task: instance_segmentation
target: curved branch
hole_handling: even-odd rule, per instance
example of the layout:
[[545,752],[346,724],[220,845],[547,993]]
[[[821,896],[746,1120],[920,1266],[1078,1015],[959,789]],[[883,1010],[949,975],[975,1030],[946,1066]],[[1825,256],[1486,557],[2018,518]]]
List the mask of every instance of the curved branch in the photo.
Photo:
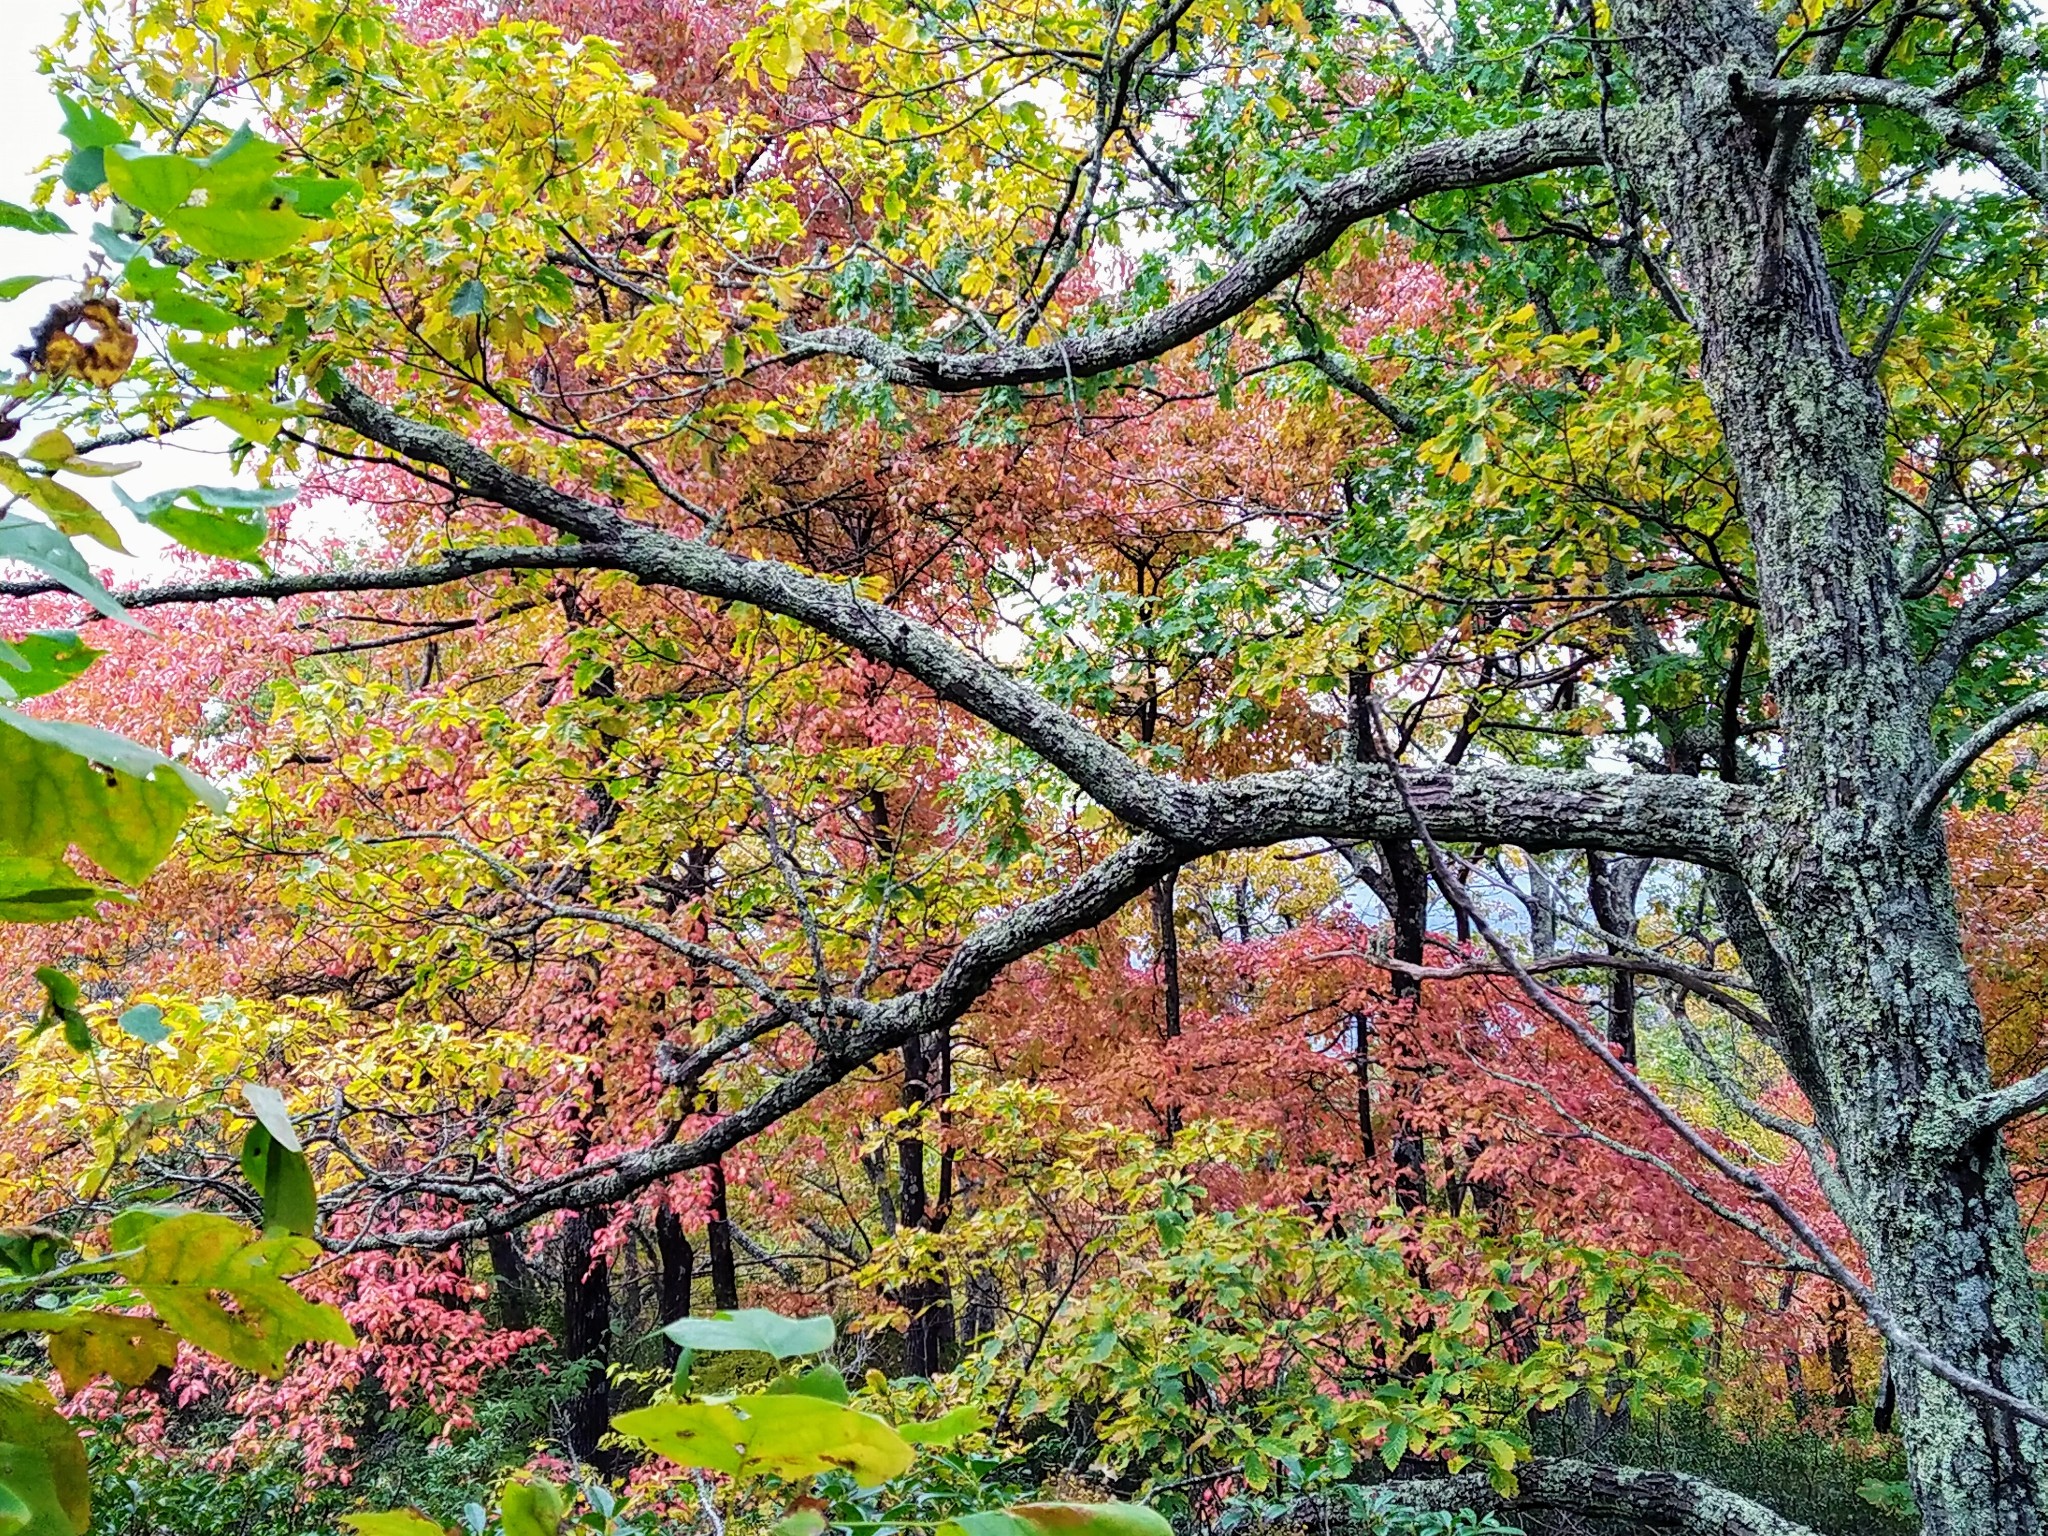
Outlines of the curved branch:
[[[851,583],[831,581],[775,560],[751,559],[628,520],[620,513],[522,475],[458,434],[404,418],[336,374],[321,382],[331,420],[416,462],[436,466],[466,492],[579,537],[591,565],[717,600],[745,603],[791,619],[914,678],[934,693],[1031,749],[1126,824],[1206,853],[1309,837],[1349,838],[1405,835],[1408,813],[1386,766],[1355,763],[1254,775],[1201,786],[1149,770],[1017,677],[957,644],[936,626],[867,598]],[[1760,793],[1751,788],[1667,775],[1551,771],[1492,766],[1412,776],[1407,791],[1436,834],[1450,840],[1642,854],[1725,868],[1737,864],[1745,840],[1770,833]]]
[[1968,152],[1993,166],[2013,185],[2044,205],[2048,205],[2048,175],[1999,133],[1953,105],[1945,91],[1862,75],[1829,73],[1768,80],[1739,78],[1732,83],[1753,99],[1796,108],[1837,105],[1886,108],[1917,117],[1954,148]]
[[1950,793],[1977,759],[2007,736],[2030,723],[2048,716],[2048,692],[2039,692],[2023,700],[1997,715],[1969,737],[1942,763],[1916,797],[1910,813],[1915,828],[1926,829]]
[[836,326],[788,335],[782,361],[793,363],[821,356],[844,356],[866,362],[890,383],[951,393],[1084,378],[1162,356],[1245,311],[1332,247],[1351,226],[1435,193],[1483,188],[1555,170],[1600,165],[1598,113],[1584,110],[1559,112],[1515,126],[1432,143],[1349,173],[1303,194],[1301,211],[1241,258],[1218,281],[1135,321],[1045,344],[974,355],[912,351],[864,329]]
[[335,1245],[351,1251],[436,1248],[516,1229],[552,1211],[614,1204],[667,1177],[705,1166],[813,1100],[881,1053],[960,1019],[1010,963],[1105,920],[1188,859],[1192,851],[1155,835],[1145,835],[1108,857],[1064,889],[1016,909],[969,935],[931,985],[875,1005],[865,1021],[844,1033],[824,1036],[810,1063],[783,1078],[760,1097],[691,1138],[634,1151],[565,1175],[446,1227],[363,1233]]

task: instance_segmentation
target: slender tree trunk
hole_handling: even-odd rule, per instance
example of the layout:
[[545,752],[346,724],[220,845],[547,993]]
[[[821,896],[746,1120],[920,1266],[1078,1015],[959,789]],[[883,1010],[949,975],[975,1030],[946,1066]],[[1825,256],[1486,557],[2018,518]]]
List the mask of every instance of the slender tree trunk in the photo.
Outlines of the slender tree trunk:
[[[659,1291],[660,1321],[665,1324],[690,1315],[695,1266],[695,1253],[683,1223],[672,1211],[664,1207],[656,1215],[655,1234],[660,1267]],[[670,1342],[667,1346],[669,1363],[673,1366],[680,1353],[678,1346]]]
[[[1150,895],[1163,1008],[1163,1036],[1168,1043],[1181,1038],[1183,1001],[1176,908],[1177,872],[1167,875],[1152,887]],[[1163,1113],[1166,1134],[1169,1139],[1178,1134],[1183,1125],[1183,1108],[1178,1099],[1176,1089],[1169,1085]]]
[[492,1297],[500,1326],[508,1330],[523,1330],[532,1327],[528,1276],[515,1233],[492,1233],[486,1242],[493,1274]]
[[569,1447],[576,1458],[609,1476],[613,1457],[599,1443],[610,1422],[610,1401],[607,1371],[610,1358],[611,1308],[609,1265],[604,1257],[594,1253],[594,1239],[602,1224],[602,1213],[574,1212],[563,1229],[561,1248],[563,1272],[563,1350],[569,1359],[583,1364],[584,1374],[567,1407]]
[[[1772,991],[1788,1060],[1836,1157],[1841,1215],[1857,1239],[1882,1302],[1929,1349],[2026,1401],[2048,1404],[2048,1360],[2012,1180],[1998,1132],[1959,1132],[1956,1107],[1989,1085],[1981,1024],[1968,984],[1941,827],[1916,828],[1909,809],[1935,766],[1927,693],[1900,598],[1887,526],[1884,403],[1842,333],[1801,151],[1773,153],[1777,134],[1804,130],[1745,94],[1740,81],[1770,79],[1776,63],[1770,25],[1745,0],[1620,0],[1613,17],[1646,109],[1633,114],[1613,149],[1620,169],[1666,220],[1701,339],[1700,374],[1723,431],[1755,551],[1761,625],[1784,746],[1770,825],[1755,828],[1741,874],[1777,920],[1779,953],[1762,927],[1723,910],[1748,967]],[[1927,1536],[2038,1536],[2048,1525],[2048,1435],[1922,1371],[1894,1350],[1899,1423]]]
[[706,1246],[715,1309],[726,1310],[737,1308],[739,1304],[735,1254],[729,1215],[727,1183],[722,1159],[712,1163],[710,1171],[710,1212],[706,1227]]
[[[1613,939],[1630,943],[1638,933],[1637,898],[1650,861],[1642,858],[1617,858],[1590,851],[1587,856],[1589,902],[1599,929]],[[1637,1054],[1636,1030],[1637,982],[1632,972],[1617,970],[1611,972],[1608,988],[1606,1036],[1622,1060],[1634,1064]],[[1618,952],[1618,945],[1609,944],[1610,952]]]
[[[897,1289],[894,1300],[906,1310],[905,1374],[931,1378],[946,1369],[958,1347],[949,1277],[942,1268],[938,1273],[911,1281]],[[926,1180],[927,1144],[921,1136],[906,1135],[898,1139],[897,1219],[904,1227],[936,1232],[946,1223],[951,1196],[950,1158],[941,1153],[941,1188],[935,1200]],[[905,1109],[920,1110],[942,1097],[949,1072],[949,1031],[927,1036],[914,1036],[902,1046],[903,1081],[902,1100]]]
[[[1407,965],[1420,966],[1425,960],[1430,888],[1428,870],[1412,841],[1388,838],[1374,843],[1380,867],[1368,880],[1387,911],[1392,932],[1391,957]],[[1391,1150],[1394,1165],[1396,1200],[1406,1211],[1426,1207],[1429,1197],[1425,1147],[1422,1139],[1398,1107]],[[1378,761],[1382,755],[1372,717],[1370,673],[1359,667],[1348,676],[1346,751],[1355,762]],[[1357,1057],[1362,1139],[1371,1155],[1372,1135],[1365,1073],[1364,1034],[1361,1030]],[[1418,1007],[1422,988],[1421,978],[1395,970],[1390,984],[1396,1004]],[[1361,856],[1351,862],[1363,873],[1370,869]]]

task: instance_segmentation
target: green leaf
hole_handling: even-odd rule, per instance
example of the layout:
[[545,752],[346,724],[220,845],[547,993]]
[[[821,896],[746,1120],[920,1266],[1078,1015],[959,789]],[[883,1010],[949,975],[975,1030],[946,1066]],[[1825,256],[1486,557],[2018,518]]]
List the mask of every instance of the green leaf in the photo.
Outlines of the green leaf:
[[33,858],[60,859],[73,847],[119,881],[138,884],[166,857],[177,832],[196,802],[223,809],[226,799],[196,773],[135,743],[88,726],[31,717],[0,706],[0,779],[9,789],[0,799],[0,849]]
[[308,1301],[285,1283],[287,1277],[303,1270],[319,1255],[318,1245],[303,1237],[255,1238],[230,1219],[202,1212],[188,1212],[161,1220],[141,1234],[141,1252],[118,1260],[119,1270],[157,1315],[185,1340],[230,1363],[272,1378],[281,1377],[289,1351],[302,1342],[327,1342],[353,1346],[356,1340],[345,1318],[332,1307]]
[[23,456],[47,467],[75,456],[76,451],[71,438],[60,430],[51,429],[38,434],[23,451]]
[[121,1013],[117,1020],[118,1027],[132,1037],[152,1045],[161,1044],[169,1038],[170,1030],[163,1022],[162,1009],[154,1004],[143,1003],[133,1005]]
[[545,1479],[533,1478],[508,1484],[501,1494],[500,1520],[505,1536],[556,1536],[567,1515],[567,1504],[563,1489]]
[[215,204],[242,205],[267,202],[278,194],[272,183],[283,160],[280,147],[261,138],[245,123],[221,147],[205,157],[199,166],[199,183]]
[[[141,628],[96,578],[67,537],[52,527],[26,519],[0,518],[0,560],[14,560],[40,570],[105,615],[135,628]],[[0,456],[0,483],[7,483],[6,469],[10,466],[20,470],[13,460]]]
[[90,1498],[85,1450],[70,1422],[59,1413],[47,1390],[41,1384],[14,1377],[0,1377],[0,1536],[83,1536],[90,1524]]
[[240,392],[261,394],[269,390],[277,371],[287,359],[289,349],[282,345],[265,348],[224,346],[173,338],[166,344],[170,355],[203,382]]
[[75,1393],[102,1373],[127,1386],[147,1383],[158,1369],[176,1365],[178,1339],[160,1320],[149,1316],[133,1316],[105,1310],[39,1310],[0,1313],[0,1330],[47,1333],[49,1353],[68,1393]]
[[73,631],[37,631],[7,645],[5,655],[0,655],[0,700],[19,701],[52,693],[87,670],[104,652],[89,646]]
[[936,1419],[897,1426],[898,1435],[911,1445],[932,1445],[949,1444],[984,1428],[985,1418],[981,1410],[972,1406],[964,1406],[950,1411]]
[[269,259],[297,245],[311,233],[311,227],[287,206],[269,207],[218,206],[212,204],[180,208],[163,217],[166,225],[188,246],[204,255],[229,262],[251,262]]
[[0,852],[0,922],[49,923],[96,915],[100,902],[126,899],[122,892],[94,885],[57,860]]
[[939,1525],[938,1536],[1172,1536],[1172,1528],[1165,1518],[1145,1506],[1120,1503],[1092,1504],[1034,1503],[956,1517]]
[[87,196],[97,191],[106,181],[104,149],[96,146],[76,150],[66,161],[59,177],[67,189],[82,196]]
[[317,1226],[317,1196],[306,1158],[296,1146],[286,1147],[263,1125],[253,1125],[243,1141],[240,1158],[244,1175],[261,1196],[265,1235],[313,1236]]
[[105,166],[108,184],[115,195],[137,209],[163,219],[186,202],[199,181],[203,169],[199,163],[177,154],[152,154],[131,145],[119,144],[107,148]]
[[98,108],[75,100],[66,94],[59,91],[57,98],[64,116],[64,121],[60,131],[75,149],[101,148],[122,143],[128,139],[127,130],[115,119]]
[[450,314],[460,319],[484,315],[487,303],[487,292],[479,279],[469,278],[458,287],[450,306]]
[[803,1507],[792,1511],[770,1527],[770,1536],[820,1536],[828,1524],[823,1514],[815,1508]]
[[68,1046],[80,1054],[88,1054],[95,1045],[88,1021],[79,1006],[81,994],[76,980],[56,967],[44,966],[36,969],[33,975],[44,991],[44,1002],[33,1034],[38,1035],[51,1028],[59,1028]]
[[767,1385],[763,1390],[770,1395],[793,1394],[805,1395],[840,1404],[849,1403],[850,1396],[843,1376],[837,1368],[826,1364],[781,1377]]
[[201,400],[193,402],[189,408],[191,415],[218,420],[249,441],[264,444],[274,441],[281,423],[293,413],[281,407],[246,397],[232,400]]
[[756,1351],[781,1359],[821,1353],[831,1348],[836,1335],[830,1316],[793,1319],[763,1308],[716,1312],[710,1317],[686,1317],[670,1323],[661,1331],[676,1345],[698,1351]]
[[297,493],[293,490],[253,490],[231,487],[191,487],[158,493],[137,502],[116,485],[115,496],[141,521],[160,530],[182,546],[200,553],[262,566],[261,552],[270,532],[264,508],[290,501]]
[[255,1083],[243,1083],[241,1093],[253,1116],[283,1147],[292,1152],[302,1152],[303,1148],[294,1128],[286,1102],[279,1091],[269,1086]]
[[1407,1451],[1410,1438],[1409,1426],[1404,1422],[1395,1422],[1388,1425],[1384,1442],[1380,1452],[1382,1462],[1390,1470],[1395,1469]]
[[247,324],[242,317],[220,306],[187,294],[173,292],[150,301],[150,313],[161,323],[173,327],[197,331],[207,335],[216,335],[237,329]]
[[107,521],[101,511],[77,491],[46,476],[29,476],[25,497],[35,507],[46,514],[54,526],[69,538],[90,537],[106,548],[126,554],[117,532]]
[[56,279],[45,276],[25,275],[0,280],[0,301],[10,301],[38,286]]
[[360,183],[351,178],[304,175],[277,176],[276,183],[285,190],[296,213],[307,219],[323,219],[331,217],[337,205],[344,199],[361,191]]
[[40,234],[70,234],[69,225],[53,211],[26,207],[0,198],[0,228]]
[[338,1522],[349,1527],[360,1536],[447,1536],[447,1529],[415,1510],[403,1510],[342,1515]]
[[637,1410],[615,1417],[612,1428],[679,1465],[723,1472],[740,1477],[772,1476],[793,1481],[833,1470],[847,1471],[861,1487],[872,1487],[908,1471],[916,1454],[887,1423],[874,1416],[811,1396],[756,1394],[724,1403],[670,1403]]

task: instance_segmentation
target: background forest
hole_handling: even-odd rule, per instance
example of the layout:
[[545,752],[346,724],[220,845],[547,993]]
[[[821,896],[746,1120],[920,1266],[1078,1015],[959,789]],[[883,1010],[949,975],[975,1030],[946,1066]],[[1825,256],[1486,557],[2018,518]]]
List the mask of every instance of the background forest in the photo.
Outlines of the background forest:
[[[0,282],[47,301],[0,410],[0,933],[0,1536],[432,1531],[1135,1536],[1234,1531],[2028,1534],[2048,1523],[2040,1111],[2048,1093],[2048,837],[2038,793],[2046,398],[2036,18],[1975,1],[1381,4],[1142,0],[85,0],[45,56],[70,145],[7,229],[93,236],[84,271]],[[133,494],[185,442],[209,483]]]

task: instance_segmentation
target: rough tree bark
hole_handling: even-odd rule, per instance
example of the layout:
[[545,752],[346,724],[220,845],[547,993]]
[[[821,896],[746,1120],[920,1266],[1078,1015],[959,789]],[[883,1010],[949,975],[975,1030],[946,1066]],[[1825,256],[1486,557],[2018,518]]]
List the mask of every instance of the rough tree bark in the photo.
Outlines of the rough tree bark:
[[[1941,826],[1917,823],[1914,802],[1936,771],[1928,687],[1909,634],[1887,533],[1884,401],[1843,334],[1805,173],[1802,120],[1753,93],[1777,68],[1771,26],[1742,0],[1620,0],[1614,18],[1642,102],[1613,139],[1618,172],[1632,179],[1668,225],[1701,340],[1701,376],[1720,423],[1749,524],[1783,746],[1772,842],[1741,871],[1776,920],[1798,1007],[1779,1026],[1800,1036],[1787,1054],[1839,1169],[1837,1201],[1869,1264],[1878,1294],[1910,1331],[1941,1356],[2031,1403],[2048,1402],[2048,1362],[2011,1179],[1997,1130],[1960,1127],[1956,1110],[1990,1088],[1982,1028],[1967,980]],[[2048,1441],[2041,1430],[1900,1362],[1897,1411],[1928,1536],[2033,1536],[2048,1527]],[[1776,966],[1752,940],[1743,957],[1755,972]]]

